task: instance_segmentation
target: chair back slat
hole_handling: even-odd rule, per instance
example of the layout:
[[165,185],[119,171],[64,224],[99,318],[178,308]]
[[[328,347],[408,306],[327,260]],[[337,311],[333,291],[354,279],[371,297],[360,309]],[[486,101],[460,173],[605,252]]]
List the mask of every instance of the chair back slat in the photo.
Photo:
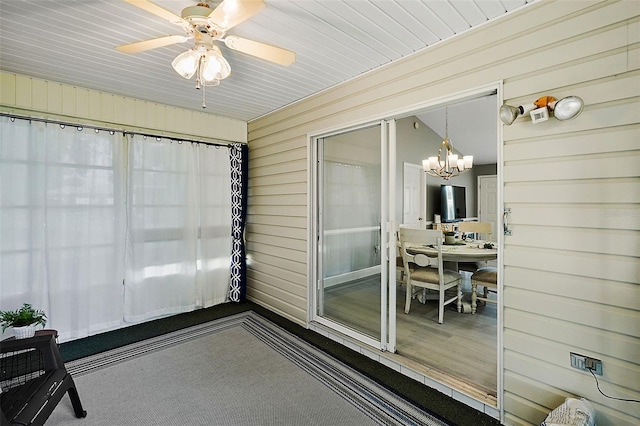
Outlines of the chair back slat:
[[[442,233],[437,230],[416,229],[406,228],[400,228],[399,232],[400,236],[401,254],[408,274],[409,262],[422,267],[428,266],[438,268],[441,260],[441,255]],[[412,254],[407,249],[411,246],[421,246],[419,245],[432,246],[438,251],[438,257],[428,257],[423,254]]]
[[483,239],[490,239],[493,232],[492,228],[492,224],[489,222],[460,222],[458,225],[458,231],[465,233],[470,233],[479,234],[483,235]]

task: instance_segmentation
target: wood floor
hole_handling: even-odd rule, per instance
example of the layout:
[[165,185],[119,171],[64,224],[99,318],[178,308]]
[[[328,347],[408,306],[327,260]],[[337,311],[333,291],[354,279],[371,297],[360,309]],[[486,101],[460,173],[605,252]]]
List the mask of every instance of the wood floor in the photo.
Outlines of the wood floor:
[[[397,289],[397,355],[431,369],[435,369],[453,377],[487,395],[497,396],[497,310],[495,304],[478,305],[477,314],[458,313],[454,304],[448,306],[445,312],[443,325],[438,323],[438,315],[437,302],[429,300],[424,305],[414,298],[409,314],[404,314],[405,290],[404,286]],[[380,328],[380,296],[379,275],[330,288],[325,295],[325,316],[368,335],[379,338]],[[467,275],[463,281],[464,300],[470,302],[470,283]]]

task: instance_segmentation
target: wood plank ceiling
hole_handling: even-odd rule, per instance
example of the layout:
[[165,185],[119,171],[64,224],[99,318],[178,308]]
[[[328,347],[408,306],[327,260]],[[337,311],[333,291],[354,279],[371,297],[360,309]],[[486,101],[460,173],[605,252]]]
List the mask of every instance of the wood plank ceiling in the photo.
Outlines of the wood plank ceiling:
[[[267,7],[257,15],[232,29],[228,33],[283,47],[297,53],[297,62],[286,68],[220,46],[231,66],[232,74],[218,86],[207,89],[207,113],[248,121],[468,30],[473,27],[501,17],[536,0],[397,0],[266,0]],[[120,0],[1,0],[0,5],[0,69],[7,71],[190,109],[201,110],[201,92],[194,88],[194,81],[181,78],[171,67],[171,60],[191,46],[191,41],[131,55],[118,52],[113,47],[123,44],[170,34],[182,34],[181,28]],[[155,3],[179,15],[182,9],[195,3],[187,0],[156,0]]]

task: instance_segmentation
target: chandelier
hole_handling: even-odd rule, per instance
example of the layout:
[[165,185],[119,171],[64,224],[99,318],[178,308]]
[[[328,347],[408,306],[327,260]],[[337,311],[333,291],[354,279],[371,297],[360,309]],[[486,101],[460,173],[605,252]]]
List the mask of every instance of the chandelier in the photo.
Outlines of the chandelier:
[[446,180],[459,175],[467,171],[473,167],[473,156],[469,155],[461,156],[458,152],[454,150],[452,142],[448,139],[448,107],[445,110],[445,137],[441,143],[437,156],[433,156],[422,161],[423,169],[428,175],[442,178]]
[[196,43],[196,46],[180,54],[172,61],[172,65],[175,71],[183,77],[189,79],[195,75],[196,77],[196,89],[202,89],[202,107],[206,109],[205,86],[215,86],[219,85],[221,80],[229,76],[231,71],[230,66],[218,47],[212,44],[202,43]]

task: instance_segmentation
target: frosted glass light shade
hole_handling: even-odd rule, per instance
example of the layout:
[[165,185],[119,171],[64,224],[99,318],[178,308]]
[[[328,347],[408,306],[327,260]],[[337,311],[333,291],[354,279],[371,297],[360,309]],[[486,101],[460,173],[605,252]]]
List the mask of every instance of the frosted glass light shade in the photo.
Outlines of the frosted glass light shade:
[[219,81],[229,76],[230,72],[230,65],[222,55],[219,49],[215,46],[214,46],[208,50],[203,57],[201,68],[201,79],[203,84],[210,85],[214,85],[219,84]]
[[190,79],[195,73],[198,67],[200,56],[193,48],[177,56],[172,62],[172,66],[176,72],[185,78]]
[[209,82],[217,79],[219,71],[221,67],[219,62],[214,59],[204,59],[202,66],[202,78],[203,82]]
[[439,164],[438,157],[433,156],[428,158],[429,165],[429,169],[432,170],[436,170],[439,166]]

